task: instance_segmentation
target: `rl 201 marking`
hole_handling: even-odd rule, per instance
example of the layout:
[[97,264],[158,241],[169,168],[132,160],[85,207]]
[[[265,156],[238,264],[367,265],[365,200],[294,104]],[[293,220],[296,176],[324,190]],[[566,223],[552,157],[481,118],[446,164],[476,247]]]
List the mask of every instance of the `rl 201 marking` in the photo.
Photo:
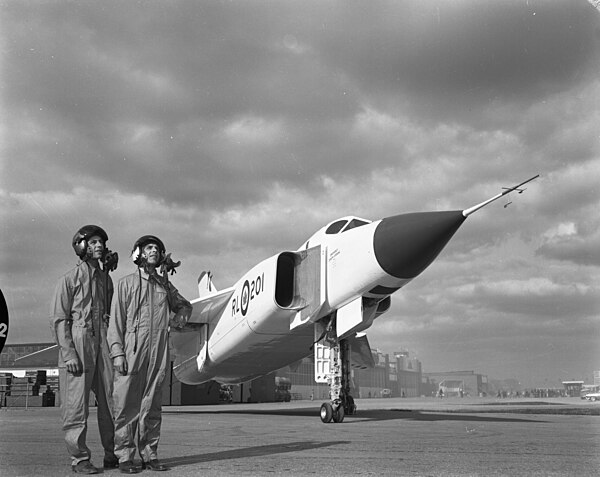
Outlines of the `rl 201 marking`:
[[264,273],[250,282],[246,279],[242,287],[241,296],[235,296],[232,301],[232,316],[241,311],[243,317],[246,315],[250,301],[257,297],[260,293],[264,291]]

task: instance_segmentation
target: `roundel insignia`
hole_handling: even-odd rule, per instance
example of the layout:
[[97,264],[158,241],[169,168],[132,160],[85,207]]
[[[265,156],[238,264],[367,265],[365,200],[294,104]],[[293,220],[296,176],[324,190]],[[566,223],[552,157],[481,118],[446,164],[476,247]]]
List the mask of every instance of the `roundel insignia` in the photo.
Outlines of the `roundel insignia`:
[[247,312],[250,299],[250,286],[248,280],[246,280],[243,285],[242,289],[241,298],[241,312],[243,316],[245,316]]
[[9,322],[8,309],[6,302],[1,290],[0,291],[0,352],[2,351],[8,335]]

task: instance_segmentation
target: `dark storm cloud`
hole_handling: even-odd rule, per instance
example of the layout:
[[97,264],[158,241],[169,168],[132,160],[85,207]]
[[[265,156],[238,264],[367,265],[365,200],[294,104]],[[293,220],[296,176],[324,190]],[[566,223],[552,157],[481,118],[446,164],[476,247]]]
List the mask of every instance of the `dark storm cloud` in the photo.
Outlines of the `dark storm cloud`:
[[436,121],[450,114],[468,121],[468,115],[481,120],[475,109],[484,109],[499,101],[518,102],[525,106],[551,92],[562,91],[591,73],[590,67],[597,67],[597,52],[598,30],[594,9],[586,2],[517,1],[503,2],[439,2],[435,3],[409,2],[390,2],[365,5],[361,8],[349,9],[330,23],[331,38],[323,35],[323,51],[330,61],[360,81],[366,94],[386,92],[383,102],[391,97],[407,94],[406,104]]
[[[130,184],[136,170],[148,163],[177,162],[184,173],[192,171],[202,181],[200,163],[219,173],[224,181],[239,183],[234,171],[223,165],[226,145],[216,144],[211,156],[199,154],[194,145],[224,141],[209,128],[189,130],[187,125],[208,123],[221,128],[241,113],[276,117],[293,107],[296,120],[289,126],[303,135],[303,123],[315,123],[301,142],[319,140],[318,125],[333,114],[339,115],[346,98],[331,85],[330,70],[315,75],[315,63],[309,59],[294,60],[282,47],[276,50],[277,41],[283,45],[284,30],[279,34],[268,29],[279,22],[276,16],[250,6],[195,6],[187,2],[172,3],[170,9],[156,3],[141,10],[128,3],[107,1],[101,10],[88,4],[44,4],[39,11],[35,3],[15,6],[8,10],[17,20],[6,23],[11,40],[6,59],[13,67],[7,76],[8,104],[19,108],[23,118],[50,129],[49,137],[39,138],[40,148],[48,160],[73,168],[74,177],[79,173],[114,180],[112,173],[118,169],[123,185]],[[138,157],[138,167],[122,160],[142,153],[129,150],[126,143],[127,128],[139,125],[149,128],[158,147],[155,157]],[[97,158],[98,166],[79,170],[71,153],[74,149],[85,154],[88,160]],[[167,180],[176,178],[165,165]],[[350,101],[346,116],[351,113],[354,104]],[[247,162],[256,159],[251,150]],[[84,141],[86,150],[75,146]],[[286,157],[277,157],[285,165]],[[47,21],[33,20],[45,16]]]
[[[275,181],[295,183],[299,180],[320,191],[317,176],[324,173],[336,176],[365,172],[371,167],[366,159],[374,151],[347,134],[360,105],[371,98],[390,105],[409,94],[413,104],[446,99],[471,105],[464,111],[486,107],[491,95],[535,91],[537,95],[547,94],[546,84],[567,88],[577,72],[585,72],[593,47],[593,21],[585,4],[571,8],[557,3],[493,2],[453,2],[427,7],[383,2],[351,9],[324,3],[261,4],[264,9],[242,3],[197,5],[187,2],[154,3],[141,9],[129,2],[105,2],[100,9],[90,4],[32,3],[9,5],[7,62],[13,66],[6,77],[8,107],[18,107],[17,118],[46,134],[34,136],[26,161],[14,161],[7,170],[16,177],[24,177],[31,165],[56,178],[52,183],[34,178],[36,189],[57,190],[90,180],[113,183],[125,190],[160,194],[165,200],[225,205],[265,199],[264,188]],[[237,143],[220,135],[219,130],[244,115],[282,122],[282,135],[276,139],[277,148]],[[379,154],[379,163],[393,165],[414,159],[398,151],[393,155]],[[136,148],[136,136],[154,147]],[[12,157],[24,156],[20,148],[8,150]],[[14,183],[15,191],[28,189],[19,179]],[[152,168],[155,174],[144,174],[144,168]],[[213,184],[230,184],[226,190]]]

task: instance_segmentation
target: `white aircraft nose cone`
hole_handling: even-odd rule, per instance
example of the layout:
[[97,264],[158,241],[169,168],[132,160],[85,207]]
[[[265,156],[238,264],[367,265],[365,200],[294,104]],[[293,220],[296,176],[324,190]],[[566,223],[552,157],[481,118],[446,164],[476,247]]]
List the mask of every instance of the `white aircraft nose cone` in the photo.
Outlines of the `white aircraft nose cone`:
[[390,275],[397,278],[410,279],[420,274],[437,256],[445,246],[466,218],[461,211],[445,211],[443,212],[428,212],[403,214],[383,219],[376,229],[374,235],[374,248],[376,259],[383,270]]

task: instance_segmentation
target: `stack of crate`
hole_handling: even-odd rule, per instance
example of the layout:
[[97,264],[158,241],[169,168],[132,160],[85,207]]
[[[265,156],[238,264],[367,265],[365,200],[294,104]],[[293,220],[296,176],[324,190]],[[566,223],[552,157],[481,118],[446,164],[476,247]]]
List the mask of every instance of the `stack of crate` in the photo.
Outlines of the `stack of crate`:
[[6,406],[6,397],[8,393],[9,395],[10,388],[12,381],[12,373],[0,373],[0,407]]
[[40,391],[42,393],[46,393],[48,385],[54,395],[54,404],[50,403],[53,401],[49,398],[46,405],[50,407],[55,406],[60,406],[59,397],[59,375],[48,375],[46,378],[46,386],[43,386]]
[[[18,377],[4,378],[7,383],[4,387],[0,386],[0,393],[5,389],[5,405],[8,407],[40,407],[55,406],[58,389],[58,376],[54,376],[49,379],[43,369],[38,371],[27,371],[25,377]],[[52,390],[48,394],[48,385]]]
[[6,396],[6,407],[42,407],[42,398],[34,387],[35,382],[30,377],[26,376],[24,377],[14,377],[13,376],[9,392],[11,394]]

